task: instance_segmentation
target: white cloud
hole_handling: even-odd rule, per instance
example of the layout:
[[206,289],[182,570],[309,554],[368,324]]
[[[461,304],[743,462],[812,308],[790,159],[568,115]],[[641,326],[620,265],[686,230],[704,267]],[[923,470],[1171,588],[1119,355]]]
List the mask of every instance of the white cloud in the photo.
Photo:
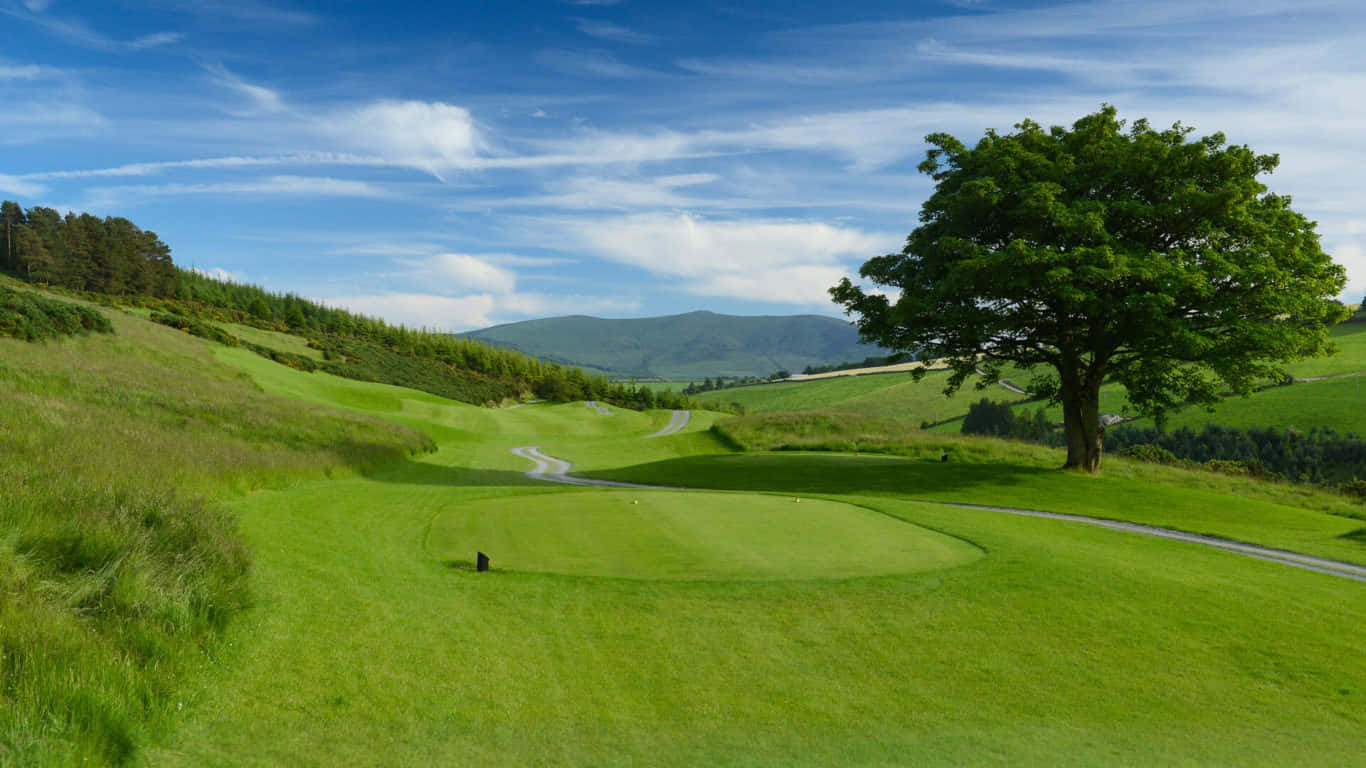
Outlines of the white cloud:
[[560,225],[582,248],[611,261],[638,267],[660,277],[683,278],[682,288],[696,294],[745,298],[757,301],[826,305],[829,301],[826,290],[847,272],[847,265],[887,251],[902,236],[867,233],[856,229],[815,222],[772,220],[711,221],[687,214],[637,214],[596,220],[565,220]]
[[482,293],[458,296],[408,292],[390,292],[333,297],[321,300],[326,304],[369,316],[379,317],[390,323],[439,331],[458,332],[477,329],[524,318],[572,312],[630,312],[639,309],[639,301],[588,296],[527,294],[504,296]]
[[383,293],[364,295],[341,296],[323,299],[322,303],[367,316],[382,318],[387,322],[414,328],[425,328],[436,331],[460,331],[486,327],[495,324],[489,317],[495,306],[495,299],[492,295],[482,294],[456,297],[417,293]]
[[320,130],[346,145],[368,153],[376,153],[392,163],[422,170],[440,178],[443,173],[470,166],[485,144],[468,109],[441,102],[400,101],[386,100],[335,114],[323,121]]
[[510,294],[515,291],[517,278],[515,273],[479,257],[467,254],[453,253],[442,253],[420,261],[401,261],[414,269],[414,277],[449,288],[448,292],[488,292],[496,294]]
[[18,197],[37,197],[46,193],[47,187],[27,180],[21,177],[0,174],[0,194],[12,195]]
[[222,281],[242,284],[246,284],[246,279],[241,273],[229,271],[220,267],[205,269],[190,266],[190,270],[203,276]]

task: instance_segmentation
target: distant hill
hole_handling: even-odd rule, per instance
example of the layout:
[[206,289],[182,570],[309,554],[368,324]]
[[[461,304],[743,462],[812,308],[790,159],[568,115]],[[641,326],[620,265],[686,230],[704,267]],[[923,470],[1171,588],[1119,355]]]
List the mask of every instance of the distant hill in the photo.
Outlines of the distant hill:
[[554,362],[581,366],[614,374],[680,380],[720,376],[766,376],[782,369],[796,373],[808,366],[836,364],[887,353],[877,346],[858,344],[856,328],[841,319],[814,315],[784,316],[734,316],[698,311],[679,315],[633,319],[604,319],[579,315],[533,320],[496,326],[464,335],[510,348]]

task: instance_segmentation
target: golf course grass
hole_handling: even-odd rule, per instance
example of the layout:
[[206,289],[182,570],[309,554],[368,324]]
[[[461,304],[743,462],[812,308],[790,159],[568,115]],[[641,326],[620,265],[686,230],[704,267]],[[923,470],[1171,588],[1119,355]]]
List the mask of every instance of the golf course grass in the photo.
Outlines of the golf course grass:
[[833,501],[747,493],[642,491],[597,491],[495,499],[461,506],[434,519],[428,538],[428,552],[455,561],[478,548],[497,555],[500,569],[621,578],[697,580],[756,579],[778,580],[859,577],[934,570],[969,562],[983,554],[974,546],[871,510]]
[[[679,435],[646,439],[669,420],[668,412],[598,414],[579,403],[487,411],[393,388],[301,373],[231,350],[217,356],[248,371],[265,390],[379,415],[429,432],[440,448],[365,476],[302,483],[228,500],[253,551],[254,609],[234,627],[217,663],[196,680],[174,732],[146,756],[156,766],[571,765],[1353,765],[1366,753],[1366,596],[1361,583],[1191,545],[1073,524],[928,503],[932,500],[974,501],[1136,519],[1366,561],[1366,546],[1352,536],[1364,523],[1279,501],[1193,488],[1145,466],[1091,479],[1045,469],[1048,456],[1022,463],[947,465],[896,457],[733,453],[705,430],[712,417],[702,413]],[[584,489],[529,478],[530,463],[508,449],[531,444],[600,477],[740,492]],[[478,550],[493,556],[493,571],[478,574],[467,566]]]

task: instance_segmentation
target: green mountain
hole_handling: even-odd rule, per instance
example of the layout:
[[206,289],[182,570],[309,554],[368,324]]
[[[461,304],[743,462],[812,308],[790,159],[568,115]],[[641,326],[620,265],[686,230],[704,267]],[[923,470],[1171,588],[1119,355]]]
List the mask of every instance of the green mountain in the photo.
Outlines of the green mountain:
[[807,366],[835,364],[887,353],[877,346],[859,344],[855,327],[840,319],[813,315],[787,316],[735,316],[697,311],[679,315],[632,319],[605,319],[579,315],[541,319],[501,325],[465,334],[479,340],[511,348],[553,362],[576,365],[617,374],[678,380],[720,376],[767,376],[779,370],[799,372]]

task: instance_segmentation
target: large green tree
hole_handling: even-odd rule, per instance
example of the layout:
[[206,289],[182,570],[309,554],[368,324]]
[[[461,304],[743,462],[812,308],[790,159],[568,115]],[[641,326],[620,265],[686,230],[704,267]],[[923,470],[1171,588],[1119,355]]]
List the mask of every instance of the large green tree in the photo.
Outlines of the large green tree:
[[994,381],[1009,362],[1033,370],[1032,388],[1063,406],[1069,467],[1098,471],[1104,432],[1099,413],[1099,389],[1106,380],[1121,383],[1137,411],[1154,414],[1187,403],[1212,404],[1222,388],[1247,395],[1260,379],[1282,376],[1281,363],[1331,352],[1326,327],[1346,317],[1346,307],[1334,299],[1344,288],[1345,272],[1321,249],[1314,223],[1292,209],[1289,197],[1269,193],[1258,177],[1275,169],[1279,158],[1227,143],[1222,133],[1191,140],[1186,126],[1155,131],[1144,119],[1127,126],[1109,105],[1064,129],[1025,121],[1005,136],[990,130],[973,148],[942,132],[926,137],[931,148],[920,168],[937,184],[902,252],[870,259],[859,272],[868,282],[900,291],[895,297],[842,280],[830,293],[855,318],[864,340],[946,361],[952,370],[947,391],[955,391],[980,366],[984,384]]

